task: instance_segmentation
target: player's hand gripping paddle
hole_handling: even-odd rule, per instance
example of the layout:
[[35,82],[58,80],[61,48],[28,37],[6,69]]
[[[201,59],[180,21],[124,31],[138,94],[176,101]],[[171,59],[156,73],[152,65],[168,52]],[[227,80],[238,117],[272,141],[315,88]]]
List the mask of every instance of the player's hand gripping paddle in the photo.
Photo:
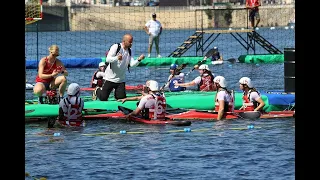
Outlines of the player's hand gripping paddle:
[[167,86],[168,82],[169,84],[170,82],[174,76],[176,74],[180,73],[180,71],[184,69],[187,65],[188,64],[182,64],[176,68],[173,73],[172,75],[171,73],[171,76],[167,82],[161,87],[160,91],[164,91],[162,90]]

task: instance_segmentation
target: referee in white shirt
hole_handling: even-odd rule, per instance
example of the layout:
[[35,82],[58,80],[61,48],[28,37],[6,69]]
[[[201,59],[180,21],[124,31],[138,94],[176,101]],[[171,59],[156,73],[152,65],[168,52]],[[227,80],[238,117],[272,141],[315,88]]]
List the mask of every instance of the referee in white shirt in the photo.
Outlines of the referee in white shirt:
[[146,23],[144,28],[146,32],[149,36],[148,56],[149,59],[151,53],[153,42],[155,43],[157,53],[157,57],[160,58],[161,56],[159,50],[159,39],[162,32],[162,27],[161,23],[157,20],[156,19],[156,15],[154,12],[152,15],[152,19],[150,20]]
[[120,42],[121,47],[119,52],[117,53],[118,44],[112,45],[110,49],[106,58],[106,64],[109,63],[105,70],[105,75],[103,78],[105,81],[102,88],[97,88],[93,93],[92,98],[94,101],[97,97],[101,101],[108,101],[109,96],[112,90],[115,89],[115,99],[121,99],[126,98],[125,79],[126,71],[128,68],[128,64],[131,67],[139,66],[138,65],[145,57],[142,53],[135,61],[133,54],[129,55],[129,48],[131,48],[133,42],[133,38],[131,34],[125,34],[123,37],[121,44]]

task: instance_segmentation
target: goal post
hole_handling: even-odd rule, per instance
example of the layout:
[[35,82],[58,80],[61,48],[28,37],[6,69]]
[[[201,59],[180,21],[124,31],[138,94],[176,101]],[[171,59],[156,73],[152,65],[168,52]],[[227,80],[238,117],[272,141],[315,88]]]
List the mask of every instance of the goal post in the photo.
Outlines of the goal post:
[[33,23],[39,20],[42,20],[42,0],[25,0],[25,25]]

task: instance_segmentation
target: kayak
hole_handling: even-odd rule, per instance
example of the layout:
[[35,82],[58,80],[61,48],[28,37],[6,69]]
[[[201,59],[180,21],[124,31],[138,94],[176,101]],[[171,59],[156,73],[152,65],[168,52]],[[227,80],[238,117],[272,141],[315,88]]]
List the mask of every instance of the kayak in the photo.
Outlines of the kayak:
[[214,65],[218,65],[223,64],[223,61],[212,61],[211,63]]
[[[140,116],[130,116],[128,120],[134,122],[142,123],[147,124],[164,125],[171,124],[169,125],[182,126],[189,126],[191,125],[191,121],[176,121],[170,118],[159,119],[153,120],[155,119],[145,119]],[[134,111],[133,110],[122,106],[118,106],[118,110],[125,115],[127,115]]]
[[27,83],[26,82],[25,89],[28,90],[32,90],[34,86],[33,84]]
[[131,116],[130,118],[129,116],[129,121],[141,123],[147,124],[162,125],[166,125],[168,124],[178,126],[189,126],[191,125],[191,121],[179,121],[168,118],[161,120],[148,120],[141,118],[137,116]]

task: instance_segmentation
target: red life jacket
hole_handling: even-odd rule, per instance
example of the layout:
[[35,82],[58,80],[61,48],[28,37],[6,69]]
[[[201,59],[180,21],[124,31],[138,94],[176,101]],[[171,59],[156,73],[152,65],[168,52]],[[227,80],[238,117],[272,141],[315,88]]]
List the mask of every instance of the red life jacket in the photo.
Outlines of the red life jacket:
[[165,119],[166,111],[166,101],[165,97],[159,94],[151,94],[152,98],[155,99],[155,104],[150,108],[145,108],[144,110],[145,112],[143,113],[147,113],[148,116],[147,117],[143,116],[147,119],[155,120],[158,119],[158,120]]
[[213,82],[213,78],[212,76],[208,74],[207,76],[202,76],[201,79],[199,86],[199,91],[213,91],[214,89]]
[[219,111],[219,103],[217,99],[217,96],[218,92],[222,91],[226,91],[229,95],[230,94],[231,98],[231,101],[229,102],[224,102],[225,104],[224,112],[233,112],[234,110],[234,98],[233,93],[230,93],[225,89],[219,89],[217,92],[216,96],[215,97],[215,110],[216,112]]
[[[43,70],[43,74],[52,74],[55,69],[57,69],[56,60],[52,65],[48,62],[48,58],[46,56],[45,61],[45,65]],[[39,76],[39,74],[37,74],[35,81],[38,82],[50,83],[54,78],[53,77],[46,79],[41,79]]]
[[259,106],[259,103],[255,101],[256,102],[251,102],[250,100],[250,96],[251,92],[256,92],[260,95],[261,94],[257,91],[253,91],[250,89],[246,95],[244,91],[243,93],[243,97],[242,100],[243,98],[243,103],[250,103],[249,105],[245,105],[247,106],[242,110],[249,111],[254,111],[255,108]]
[[96,70],[91,79],[91,80],[90,84],[92,88],[93,88],[97,87],[95,86],[102,87],[104,80],[103,82],[103,77],[97,78],[96,75],[99,71],[100,72],[99,68],[98,70]]
[[61,125],[68,126],[77,126],[75,127],[83,126],[84,124],[84,122],[82,118],[82,110],[80,106],[81,104],[81,98],[77,96],[75,104],[71,104],[71,103],[68,98],[66,98],[63,100],[65,105],[69,108],[68,109],[66,113],[65,111],[64,114],[63,118],[58,120]]

